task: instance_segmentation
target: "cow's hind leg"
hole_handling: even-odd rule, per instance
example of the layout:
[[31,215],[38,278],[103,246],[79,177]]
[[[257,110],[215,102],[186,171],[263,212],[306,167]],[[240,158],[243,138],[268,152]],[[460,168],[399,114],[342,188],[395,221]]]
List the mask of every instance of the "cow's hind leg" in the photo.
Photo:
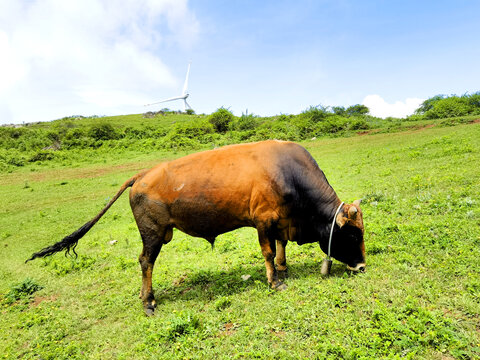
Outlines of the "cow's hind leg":
[[276,254],[276,246],[274,237],[268,236],[267,231],[262,229],[258,229],[259,240],[263,256],[264,256],[265,260],[266,271],[267,279],[272,288],[279,290],[283,290],[286,289],[286,285],[278,279],[277,271],[274,265],[274,261]]
[[278,276],[281,279],[285,279],[288,275],[288,273],[286,263],[286,246],[288,241],[278,240],[277,239],[276,246],[277,244],[276,255],[276,265]]
[[144,224],[139,227],[143,244],[143,249],[139,257],[139,261],[142,269],[142,286],[140,294],[144,307],[145,313],[149,316],[154,314],[154,310],[156,305],[152,285],[152,276],[154,264],[163,244],[171,240],[172,234],[172,229],[165,226],[160,226],[152,224],[148,225]]

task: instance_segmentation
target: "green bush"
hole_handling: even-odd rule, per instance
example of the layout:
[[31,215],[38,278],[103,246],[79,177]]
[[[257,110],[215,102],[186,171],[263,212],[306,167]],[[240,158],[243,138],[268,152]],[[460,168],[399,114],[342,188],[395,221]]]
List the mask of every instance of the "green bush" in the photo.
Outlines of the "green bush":
[[221,133],[225,133],[229,128],[229,124],[234,120],[234,116],[233,115],[229,110],[222,107],[223,108],[220,108],[209,116],[208,120],[214,127],[216,132]]
[[203,119],[199,119],[201,120],[197,120],[180,123],[176,123],[173,127],[166,135],[174,135],[186,137],[191,139],[195,139],[201,141],[206,135],[214,133],[215,129],[211,123]]
[[97,141],[101,140],[105,140],[118,139],[119,135],[111,124],[107,123],[100,123],[92,126],[88,131],[88,135],[92,138]]
[[85,131],[86,130],[84,130],[80,128],[74,128],[69,130],[68,130],[64,138],[66,140],[75,140],[86,136],[87,135]]
[[33,155],[32,155],[28,161],[31,162],[45,161],[52,160],[56,157],[56,155],[53,151],[47,150],[43,150],[39,151]]
[[315,106],[311,106],[306,110],[302,112],[301,116],[310,121],[314,123],[316,123],[324,120],[331,114],[328,110],[328,107],[323,107],[322,105],[319,105]]
[[161,140],[161,146],[166,149],[170,150],[174,150],[185,149],[185,150],[192,149],[196,149],[201,146],[200,142],[195,139],[180,135],[179,134],[169,133]]
[[477,109],[477,110],[476,114],[480,108],[480,92],[479,92],[469,95],[465,95],[463,96],[467,98],[467,103],[468,105]]
[[223,310],[227,308],[231,305],[231,299],[228,297],[222,296],[216,300],[214,304],[215,309],[219,311]]
[[306,139],[316,135],[314,133],[315,129],[314,122],[313,122],[308,118],[303,117],[305,116],[298,116],[293,119],[292,118],[291,124],[293,124],[297,129],[298,134],[300,139]]
[[348,119],[337,115],[333,115],[328,117],[327,119],[322,122],[316,123],[314,131],[315,135],[332,134],[337,133],[346,129],[348,125]]
[[437,95],[424,101],[421,105],[415,112],[416,115],[420,115],[427,119],[437,119],[455,117],[470,115],[480,114],[480,93],[471,94],[465,94],[461,96],[452,95],[448,97],[444,95]]
[[370,126],[367,121],[363,118],[358,118],[349,122],[349,129],[354,130],[365,130],[370,128]]
[[271,139],[282,140],[289,140],[293,141],[301,139],[298,128],[293,124],[286,122],[271,121],[267,121],[259,126],[254,130],[250,140],[254,141],[258,141]]
[[24,166],[26,162],[25,158],[22,154],[17,151],[13,150],[8,150],[4,151],[0,151],[0,162],[2,162],[8,165],[16,166],[17,167]]
[[194,333],[200,328],[200,322],[198,318],[194,315],[190,313],[181,313],[180,315],[173,318],[168,322],[167,328],[165,332],[165,336],[168,340],[173,341],[178,337]]
[[176,123],[164,137],[162,138],[160,143],[163,148],[168,149],[197,149],[203,144],[209,143],[215,139],[214,134],[214,129],[213,125],[204,119],[195,120],[181,123]]
[[442,99],[434,103],[432,108],[425,113],[425,118],[430,119],[434,119],[454,117],[462,116],[467,115],[473,112],[472,106],[469,106],[465,98],[453,97],[448,98]]
[[32,295],[39,290],[41,290],[43,287],[30,278],[26,278],[25,280],[20,283],[13,285],[5,296],[5,299],[8,304],[11,304],[15,302],[20,300],[24,300],[29,301]]
[[230,129],[233,130],[245,131],[246,130],[252,130],[256,128],[259,124],[257,117],[252,114],[247,115],[243,114],[242,115],[242,116],[234,121],[230,122]]

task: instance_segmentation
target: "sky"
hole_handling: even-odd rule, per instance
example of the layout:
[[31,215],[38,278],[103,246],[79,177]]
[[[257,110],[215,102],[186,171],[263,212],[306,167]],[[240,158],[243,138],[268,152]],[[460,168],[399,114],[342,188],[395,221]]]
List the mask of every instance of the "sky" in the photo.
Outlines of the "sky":
[[0,0],[0,124],[46,121],[74,115],[92,116],[135,114],[167,108],[183,109],[182,100],[145,107],[146,104],[182,94],[188,64],[191,60],[188,101],[196,113],[210,113],[221,107],[229,108],[236,116],[245,113],[267,116],[279,114],[297,114],[312,106],[347,106],[364,103],[373,115],[383,117],[403,117],[412,113],[423,100],[438,94],[458,95],[480,91],[480,28],[478,24],[480,1],[319,0],[315,1],[185,0]]

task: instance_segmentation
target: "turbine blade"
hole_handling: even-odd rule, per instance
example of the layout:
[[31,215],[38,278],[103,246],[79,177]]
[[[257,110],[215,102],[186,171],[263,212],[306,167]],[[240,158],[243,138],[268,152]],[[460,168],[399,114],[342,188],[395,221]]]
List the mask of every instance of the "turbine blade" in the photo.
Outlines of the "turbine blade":
[[178,97],[174,97],[170,98],[160,101],[144,105],[147,106],[155,105],[157,104],[166,102],[171,101],[183,99],[185,99],[185,96],[176,96]]
[[186,77],[183,89],[183,93],[181,94],[185,95],[187,94],[188,88],[188,82],[189,74],[190,70],[191,62],[189,62],[189,65],[188,65]]
[[185,113],[187,109],[192,109],[192,108],[188,103],[186,100],[187,99],[184,99],[185,111]]

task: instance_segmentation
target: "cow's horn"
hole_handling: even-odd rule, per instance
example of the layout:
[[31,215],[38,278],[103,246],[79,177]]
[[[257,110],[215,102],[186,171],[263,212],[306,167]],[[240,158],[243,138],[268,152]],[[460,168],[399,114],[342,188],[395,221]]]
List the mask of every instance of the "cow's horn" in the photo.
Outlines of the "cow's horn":
[[355,219],[357,215],[358,210],[357,209],[355,206],[351,206],[348,211],[348,218],[351,219]]

